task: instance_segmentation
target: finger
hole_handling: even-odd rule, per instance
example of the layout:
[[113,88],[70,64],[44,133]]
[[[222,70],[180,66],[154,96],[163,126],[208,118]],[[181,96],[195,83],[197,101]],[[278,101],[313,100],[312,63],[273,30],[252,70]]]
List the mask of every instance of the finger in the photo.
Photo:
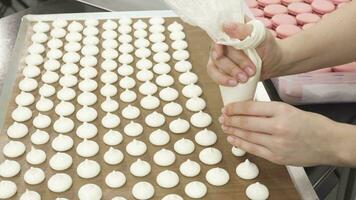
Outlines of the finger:
[[237,85],[237,81],[232,77],[229,76],[218,70],[213,62],[212,62],[210,58],[207,65],[207,72],[210,77],[216,82],[222,85],[229,86],[233,86]]
[[270,159],[272,156],[272,152],[267,148],[263,146],[249,142],[238,137],[234,136],[228,136],[227,141],[231,144],[240,148],[245,151],[257,156],[260,157],[264,158],[268,160],[272,160]]
[[271,142],[271,136],[267,134],[255,132],[248,131],[241,129],[235,127],[222,125],[222,128],[225,133],[228,134],[236,136],[245,140],[252,143],[257,144],[264,146],[269,146]]
[[242,51],[231,47],[227,47],[226,50],[226,56],[230,59],[237,65],[247,74],[251,77],[251,76],[255,75],[256,71],[256,69],[255,65],[246,54]]
[[247,74],[243,71],[227,57],[224,56],[217,60],[213,60],[218,69],[222,70],[225,73],[236,79],[240,82],[244,83],[247,82],[248,78]]
[[236,115],[232,116],[222,115],[219,119],[219,120],[222,125],[229,126],[249,131],[258,132],[269,133],[265,131],[270,131],[272,130],[274,126],[274,122],[271,118],[261,117],[248,116]]
[[275,116],[278,110],[279,109],[275,109],[282,103],[278,102],[264,102],[250,101],[247,101],[243,102],[237,102],[231,103],[227,105],[222,109],[222,113],[228,115],[228,116],[235,115],[242,115],[261,116],[270,117]]
[[216,43],[213,43],[212,50],[212,56],[214,60],[216,60],[220,58],[224,55],[224,46]]
[[241,40],[245,39],[246,37],[250,35],[253,29],[253,27],[252,26],[248,24],[236,23],[228,23],[223,25],[223,30],[226,34],[232,38],[235,38]]

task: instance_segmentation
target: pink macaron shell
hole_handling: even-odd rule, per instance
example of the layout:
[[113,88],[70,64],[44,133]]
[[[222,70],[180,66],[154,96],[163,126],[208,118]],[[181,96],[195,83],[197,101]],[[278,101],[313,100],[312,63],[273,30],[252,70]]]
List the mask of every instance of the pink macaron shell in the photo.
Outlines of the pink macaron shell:
[[264,12],[260,9],[256,8],[251,8],[250,10],[255,17],[263,17],[264,16]]
[[333,67],[332,68],[333,72],[356,72],[356,62],[351,62],[353,63],[349,63]]
[[270,19],[262,17],[256,17],[256,19],[261,21],[264,25],[266,28],[272,28],[272,23]]
[[306,30],[314,26],[316,24],[314,23],[310,23],[308,24],[304,24],[302,27],[303,30]]
[[319,14],[324,14],[329,13],[335,10],[335,6],[331,1],[325,0],[314,0],[311,4],[313,11]]
[[292,3],[288,5],[288,12],[293,15],[301,14],[302,13],[310,13],[312,12],[312,8],[309,4],[302,2],[294,2],[296,3]]
[[287,24],[281,24],[283,25],[279,25],[276,29],[277,36],[282,39],[285,38],[289,37],[301,31],[301,28],[295,25]]
[[249,8],[257,8],[258,6],[258,4],[256,0],[246,0],[246,3]]
[[271,20],[274,27],[276,27],[280,25],[287,24],[296,25],[297,23],[297,22],[294,16],[293,16],[286,14],[279,14],[274,16],[273,16]]
[[281,2],[281,0],[256,0],[258,1],[258,5],[262,7],[263,8],[268,5],[273,4],[280,4]]
[[287,6],[291,3],[298,2],[303,2],[303,0],[282,0],[281,3],[283,5]]
[[311,4],[314,0],[302,0],[306,3],[307,3]]
[[285,14],[289,11],[288,10],[285,6],[278,4],[270,4],[272,5],[267,5],[264,9],[264,15],[267,17],[273,17],[274,15],[281,14]]
[[331,0],[333,3],[338,5],[341,4],[350,2],[352,0]]
[[315,23],[319,21],[320,21],[321,18],[316,14],[310,13],[301,13],[303,14],[298,14],[296,17],[297,23],[301,25],[313,23]]

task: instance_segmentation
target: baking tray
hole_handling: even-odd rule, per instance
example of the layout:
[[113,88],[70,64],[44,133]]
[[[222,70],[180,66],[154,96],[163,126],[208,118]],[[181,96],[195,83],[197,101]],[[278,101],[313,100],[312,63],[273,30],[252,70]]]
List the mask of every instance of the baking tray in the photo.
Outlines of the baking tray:
[[[205,69],[210,45],[210,38],[201,30],[184,23],[184,25],[191,56],[190,60],[193,65],[193,71],[199,75],[199,84],[204,90],[203,98],[208,101],[205,111],[211,113],[214,123],[208,128],[217,133],[219,140],[215,146],[221,150],[224,156],[222,162],[213,166],[204,166],[201,162],[202,172],[197,178],[183,178],[178,171],[179,164],[188,158],[198,161],[197,155],[202,148],[197,145],[194,154],[190,156],[177,156],[176,163],[168,168],[180,174],[180,182],[178,186],[172,189],[162,189],[155,183],[155,178],[158,173],[167,168],[157,167],[152,161],[152,154],[161,148],[150,145],[146,137],[153,130],[144,126],[146,131],[141,138],[149,147],[148,152],[142,157],[151,163],[152,171],[149,175],[143,178],[135,178],[128,171],[129,164],[137,159],[126,155],[125,146],[130,140],[126,135],[124,142],[117,146],[125,155],[124,162],[114,167],[102,167],[106,164],[102,160],[102,156],[109,147],[102,144],[101,138],[105,132],[102,127],[98,125],[99,133],[93,140],[99,143],[101,150],[93,159],[101,163],[102,171],[98,177],[86,180],[79,178],[76,174],[74,166],[85,159],[76,156],[74,148],[69,151],[74,161],[73,166],[65,172],[72,176],[74,183],[71,190],[59,195],[48,191],[46,184],[50,174],[55,173],[47,165],[49,158],[54,152],[50,147],[50,142],[40,147],[47,152],[47,161],[40,166],[46,173],[46,179],[42,184],[34,186],[26,185],[22,180],[23,174],[30,166],[25,160],[23,156],[14,160],[18,160],[24,169],[13,179],[18,186],[18,194],[12,199],[17,199],[26,188],[39,192],[43,199],[53,199],[60,196],[70,199],[77,199],[76,192],[80,186],[86,183],[95,183],[101,186],[104,194],[103,199],[109,199],[118,194],[132,200],[131,187],[136,181],[150,181],[156,187],[156,193],[153,199],[159,199],[169,193],[178,193],[186,199],[190,199],[184,193],[185,184],[194,180],[200,180],[208,186],[208,194],[203,199],[215,199],[219,198],[232,199],[246,199],[245,190],[249,184],[259,181],[267,185],[270,191],[270,199],[296,199],[300,198],[285,167],[273,164],[250,154],[242,158],[236,158],[231,153],[231,147],[227,142],[217,122],[222,105],[221,96],[217,85],[209,79]],[[1,128],[0,145],[1,149],[7,141],[6,128],[12,120],[8,117],[15,105],[13,100],[18,89],[13,85],[17,85],[23,66],[23,60],[29,41],[29,28],[34,21],[49,21],[60,18],[70,20],[81,20],[93,18],[98,19],[116,19],[123,16],[135,18],[146,18],[154,16],[159,16],[167,18],[166,25],[175,20],[181,21],[170,11],[141,11],[139,12],[83,13],[42,15],[28,15],[23,17],[14,49],[7,78],[6,78],[0,100],[1,104],[0,117]],[[218,166],[222,167],[229,171],[230,177],[229,183],[222,187],[215,187],[208,184],[205,180],[205,174],[208,169]],[[255,180],[241,180],[235,174],[235,167],[246,158],[254,162],[260,167],[260,174]],[[127,178],[125,186],[119,189],[110,189],[106,187],[104,181],[106,174],[115,169],[124,172]],[[192,139],[198,130],[193,127],[184,137]],[[172,141],[165,148],[172,149],[173,142],[182,136],[171,135]],[[27,152],[30,147],[29,136],[22,140],[27,145]],[[184,104],[184,98],[181,94],[177,102]],[[82,141],[73,135],[75,145]],[[142,117],[149,112],[144,111],[138,121],[143,122]],[[125,120],[123,120],[118,129],[122,131]],[[184,118],[188,120],[187,113],[183,113]],[[171,75],[177,80],[177,73]],[[1,153],[0,162],[5,158]],[[98,94],[99,101],[104,98]],[[183,86],[175,86],[179,90]],[[126,105],[120,105],[120,110]],[[33,116],[38,113],[34,110]],[[103,114],[98,111],[99,117]],[[98,108],[99,102],[94,107]],[[71,116],[76,123],[78,121]],[[94,123],[100,123],[98,119]],[[32,126],[30,133],[34,130]],[[97,80],[101,73],[99,69],[99,74]],[[55,137],[51,135],[51,140]]]

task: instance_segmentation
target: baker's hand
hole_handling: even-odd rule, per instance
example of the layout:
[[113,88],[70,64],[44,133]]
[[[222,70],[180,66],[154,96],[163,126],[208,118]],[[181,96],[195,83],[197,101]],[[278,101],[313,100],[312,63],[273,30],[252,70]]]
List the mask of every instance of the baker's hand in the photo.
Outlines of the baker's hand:
[[340,131],[337,123],[321,115],[303,111],[284,103],[276,102],[256,102],[250,101],[248,102],[238,102],[230,104],[224,107],[222,111],[222,116],[218,119],[221,122],[223,131],[228,134],[228,142],[250,153],[278,164],[289,165],[308,166],[320,164],[330,164],[343,165],[338,157],[337,152],[341,152],[342,148],[341,140],[346,138],[342,134],[346,130]]
[[[210,57],[207,66],[207,72],[212,79],[219,84],[229,86],[234,86],[239,83],[244,83],[256,73],[256,67],[244,52],[231,47],[213,43],[211,48]],[[261,43],[257,49],[263,63],[261,77],[262,80],[270,78],[277,75],[278,66],[281,59],[282,53],[277,40],[273,36],[270,31],[265,30],[267,34],[265,41]],[[223,28],[225,33],[229,35],[232,38],[236,38],[242,40],[249,36],[252,31],[252,25],[235,23],[233,24],[226,24]]]

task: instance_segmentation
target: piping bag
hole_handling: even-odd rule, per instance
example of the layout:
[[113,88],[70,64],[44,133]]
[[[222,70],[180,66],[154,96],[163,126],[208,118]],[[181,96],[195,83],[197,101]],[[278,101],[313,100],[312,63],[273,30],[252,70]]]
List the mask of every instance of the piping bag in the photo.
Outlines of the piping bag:
[[[256,74],[245,83],[240,83],[236,86],[232,87],[219,85],[224,105],[238,101],[242,101],[253,100],[258,82],[259,82],[261,73],[262,61],[255,48],[264,41],[266,34],[266,30],[262,22],[255,19],[246,4],[244,0],[164,0],[178,15],[182,20],[194,26],[198,26],[204,30],[211,38],[216,43],[233,47],[236,49],[243,50],[245,54],[249,57],[256,67]],[[223,32],[223,24],[235,22],[245,23],[245,18],[246,16],[253,19],[247,23],[252,25],[253,29],[252,33],[243,40],[231,38]]]

